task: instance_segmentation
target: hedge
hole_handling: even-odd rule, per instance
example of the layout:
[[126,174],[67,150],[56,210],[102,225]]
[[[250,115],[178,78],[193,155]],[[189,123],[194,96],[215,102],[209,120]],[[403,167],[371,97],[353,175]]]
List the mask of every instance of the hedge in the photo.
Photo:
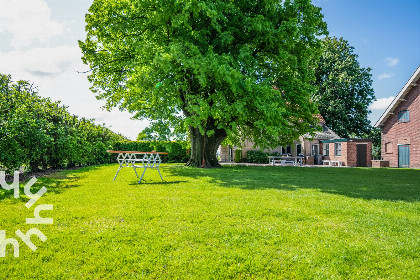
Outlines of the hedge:
[[242,150],[235,150],[235,163],[239,163],[241,161],[242,157]]
[[278,152],[268,153],[269,152],[264,152],[260,150],[248,150],[246,154],[246,158],[247,162],[252,163],[262,163],[260,164],[268,163],[268,156],[272,155],[273,156],[278,156],[279,154]]
[[0,75],[0,169],[10,173],[23,167],[27,170],[36,171],[51,168],[55,169],[75,166],[90,165],[113,162],[113,157],[105,151],[112,148],[115,142],[123,140],[122,136],[101,125],[96,125],[93,120],[82,118],[72,115],[67,111],[67,107],[52,101],[48,98],[41,98],[33,89],[29,82],[24,81],[12,82],[10,75]]

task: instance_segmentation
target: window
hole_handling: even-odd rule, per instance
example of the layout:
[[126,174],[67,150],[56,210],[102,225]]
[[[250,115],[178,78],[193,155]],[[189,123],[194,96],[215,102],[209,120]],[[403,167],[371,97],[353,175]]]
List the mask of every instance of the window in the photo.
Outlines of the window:
[[311,147],[311,156],[315,156],[319,154],[319,145],[317,144],[313,144]]
[[329,144],[327,143],[326,142],[323,146],[324,152],[324,156],[329,156]]
[[302,145],[301,144],[297,144],[296,147],[296,154],[298,155],[302,153]]
[[385,153],[389,153],[389,154],[393,153],[392,148],[392,144],[391,142],[387,142],[386,144],[385,142]]
[[335,156],[341,156],[341,143],[335,143]]
[[400,111],[398,114],[398,122],[408,122],[409,120],[409,111],[407,110],[402,110],[404,111]]
[[285,147],[283,145],[282,147],[282,154],[291,154],[291,148],[289,145]]

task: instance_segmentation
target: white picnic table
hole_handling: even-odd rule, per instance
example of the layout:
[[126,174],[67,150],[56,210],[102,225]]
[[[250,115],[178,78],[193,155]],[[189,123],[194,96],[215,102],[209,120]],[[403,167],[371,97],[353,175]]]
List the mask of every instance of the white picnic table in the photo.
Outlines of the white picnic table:
[[[144,168],[143,172],[138,183],[140,184],[145,173],[148,168],[157,169],[158,172],[163,182],[163,180],[159,168],[159,166],[162,161],[159,155],[166,155],[169,153],[163,152],[157,152],[151,151],[153,152],[129,151],[120,151],[108,150],[107,153],[113,153],[118,154],[117,159],[119,164],[119,168],[113,179],[114,182],[120,170],[125,167],[132,167],[138,179],[139,177],[135,168]],[[141,165],[136,165],[137,163],[141,163]]]
[[343,162],[339,160],[323,160],[323,165],[336,166],[340,167],[343,166]]
[[276,162],[280,162],[281,165],[289,164],[293,164],[295,166],[302,166],[304,157],[283,156],[282,156],[268,156],[269,162],[269,164],[275,165]]

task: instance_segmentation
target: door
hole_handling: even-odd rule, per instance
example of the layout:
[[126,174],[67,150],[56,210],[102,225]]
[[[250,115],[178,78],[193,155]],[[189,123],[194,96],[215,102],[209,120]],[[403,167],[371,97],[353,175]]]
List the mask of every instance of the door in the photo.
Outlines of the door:
[[357,158],[356,166],[359,167],[367,167],[367,159],[366,161],[367,155],[367,144],[357,144],[356,147],[357,147],[356,154],[356,160]]
[[318,155],[319,153],[319,145],[317,144],[313,144],[312,147],[311,155],[314,156]]
[[299,156],[302,152],[302,148],[301,144],[297,144],[296,147],[296,156]]
[[398,148],[398,167],[408,168],[409,167],[410,159],[410,145],[399,145]]
[[316,165],[320,164],[319,159],[318,161],[319,148],[319,144],[313,144],[311,148],[311,154],[314,158],[314,164]]

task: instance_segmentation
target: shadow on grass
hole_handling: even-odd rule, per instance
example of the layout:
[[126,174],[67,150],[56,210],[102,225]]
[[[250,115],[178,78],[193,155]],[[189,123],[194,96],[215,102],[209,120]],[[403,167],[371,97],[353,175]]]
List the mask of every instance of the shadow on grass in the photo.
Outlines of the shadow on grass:
[[150,185],[167,185],[176,184],[185,183],[188,181],[179,181],[181,180],[173,181],[167,181],[169,180],[161,181],[154,181],[150,180],[150,182],[146,181],[143,179],[141,183],[139,185],[137,180],[135,183],[132,183],[128,184],[133,186]]
[[[68,189],[81,186],[75,182],[88,175],[86,174],[91,171],[96,170],[100,166],[92,166],[78,169],[68,170],[63,170],[52,173],[38,178],[35,184],[31,186],[30,191],[34,194],[38,192],[42,187],[47,187],[47,193],[51,193],[58,194]],[[24,194],[24,188],[27,183],[32,179],[30,178],[20,183],[19,190],[20,195],[16,202],[21,201],[25,202],[29,200]],[[2,188],[0,188],[0,201],[6,199],[12,199],[14,191],[12,190],[5,190]]]
[[217,169],[203,169],[175,166],[164,169],[170,174],[176,176],[182,176],[196,178],[206,178],[209,182],[225,187],[237,187],[245,190],[264,189],[275,189],[291,191],[302,189],[316,189],[322,192],[347,196],[356,198],[414,202],[420,200],[420,170],[412,169],[395,169],[383,168],[379,169],[371,168],[317,168],[295,167],[267,167],[227,166]]

